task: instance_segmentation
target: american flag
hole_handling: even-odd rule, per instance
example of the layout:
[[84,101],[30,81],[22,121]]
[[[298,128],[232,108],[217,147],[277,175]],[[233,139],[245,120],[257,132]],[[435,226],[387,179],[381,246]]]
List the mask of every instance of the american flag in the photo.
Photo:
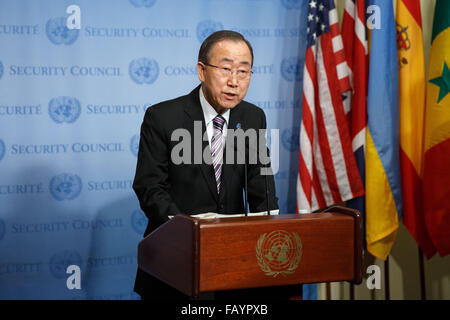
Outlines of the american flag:
[[303,104],[300,136],[299,170],[297,184],[297,213],[307,213],[360,196],[364,193],[363,187],[353,153],[349,128],[344,109],[343,94],[350,90],[350,79],[342,39],[340,35],[337,13],[333,0],[310,0],[308,4],[307,27],[307,45],[303,84]]

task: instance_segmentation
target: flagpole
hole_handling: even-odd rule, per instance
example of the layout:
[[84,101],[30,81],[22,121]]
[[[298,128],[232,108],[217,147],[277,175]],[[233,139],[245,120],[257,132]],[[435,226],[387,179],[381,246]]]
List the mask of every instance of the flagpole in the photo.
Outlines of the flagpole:
[[385,300],[390,300],[390,295],[389,278],[389,255],[386,259],[385,264],[384,262],[385,268]]
[[330,282],[327,282],[326,285],[326,298],[327,300],[331,300],[331,291]]
[[350,283],[350,300],[355,300],[355,287],[353,283]]
[[419,262],[420,274],[421,292],[421,300],[427,300],[426,295],[425,272],[424,274],[424,258],[423,253],[420,247],[418,245]]

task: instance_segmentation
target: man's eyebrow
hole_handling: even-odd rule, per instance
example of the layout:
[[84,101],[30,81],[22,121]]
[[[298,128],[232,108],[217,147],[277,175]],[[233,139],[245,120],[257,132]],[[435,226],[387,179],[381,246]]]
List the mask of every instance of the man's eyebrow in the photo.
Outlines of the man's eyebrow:
[[[223,58],[222,57],[221,62],[228,62],[233,63],[233,60],[228,58]],[[249,65],[250,65],[250,62],[246,61],[241,61],[240,64]]]

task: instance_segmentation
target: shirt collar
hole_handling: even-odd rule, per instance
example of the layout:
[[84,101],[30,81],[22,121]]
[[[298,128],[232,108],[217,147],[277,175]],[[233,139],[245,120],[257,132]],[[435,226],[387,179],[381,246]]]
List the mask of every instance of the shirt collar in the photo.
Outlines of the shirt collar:
[[[206,127],[218,114],[214,108],[210,105],[204,96],[203,91],[201,85],[200,87],[200,94],[199,92],[200,99],[200,103],[203,111]],[[224,118],[227,125],[228,125],[230,114],[230,109],[227,109],[222,115]]]

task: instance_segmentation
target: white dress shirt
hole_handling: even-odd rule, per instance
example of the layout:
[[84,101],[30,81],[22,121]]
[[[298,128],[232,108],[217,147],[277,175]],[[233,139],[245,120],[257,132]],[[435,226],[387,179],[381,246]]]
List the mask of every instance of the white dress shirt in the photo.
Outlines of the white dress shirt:
[[[211,149],[211,140],[214,133],[213,120],[218,114],[214,108],[210,105],[204,96],[203,91],[201,86],[199,95],[200,97],[200,103],[202,108],[205,121],[209,144]],[[230,113],[230,109],[228,109],[222,114],[221,114],[225,121],[222,131],[222,145],[225,146],[226,137],[227,131],[227,127],[229,120]]]

